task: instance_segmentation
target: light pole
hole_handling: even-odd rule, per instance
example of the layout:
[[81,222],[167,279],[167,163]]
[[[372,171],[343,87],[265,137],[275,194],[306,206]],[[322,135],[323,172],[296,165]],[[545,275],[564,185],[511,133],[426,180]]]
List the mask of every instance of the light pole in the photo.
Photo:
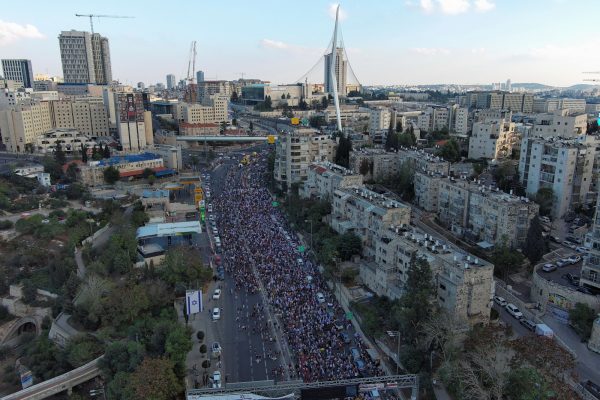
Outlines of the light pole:
[[306,220],[303,222],[309,222],[310,224],[310,249],[314,254],[313,245],[313,221],[311,220]]
[[398,331],[387,331],[388,336],[397,338],[397,343],[396,362],[396,375],[398,375],[399,371],[399,367],[400,359],[399,361],[400,343],[400,332]]

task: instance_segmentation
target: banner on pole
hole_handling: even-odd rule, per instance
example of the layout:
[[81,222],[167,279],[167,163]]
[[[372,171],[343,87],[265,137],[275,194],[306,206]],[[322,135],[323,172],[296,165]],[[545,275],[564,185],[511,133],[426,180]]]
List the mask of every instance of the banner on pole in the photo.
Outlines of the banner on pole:
[[196,314],[201,312],[203,308],[202,301],[202,290],[187,290],[186,293],[186,309],[188,315]]

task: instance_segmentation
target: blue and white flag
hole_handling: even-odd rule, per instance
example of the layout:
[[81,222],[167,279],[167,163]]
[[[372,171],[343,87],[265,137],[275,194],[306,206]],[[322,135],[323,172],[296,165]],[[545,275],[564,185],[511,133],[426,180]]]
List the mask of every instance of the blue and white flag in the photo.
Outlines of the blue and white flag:
[[202,290],[190,290],[186,292],[186,309],[188,315],[196,314],[201,312],[203,308],[202,305]]

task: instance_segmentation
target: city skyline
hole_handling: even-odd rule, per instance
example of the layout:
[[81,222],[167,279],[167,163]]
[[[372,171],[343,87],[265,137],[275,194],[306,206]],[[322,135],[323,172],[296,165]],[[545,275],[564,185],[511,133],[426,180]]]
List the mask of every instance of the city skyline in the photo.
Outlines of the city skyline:
[[[341,4],[341,30],[351,66],[363,85],[456,83],[461,84],[490,84],[511,78],[513,83],[532,82],[561,86],[583,83],[584,71],[596,71],[600,66],[600,55],[595,51],[600,41],[594,38],[594,9],[600,10],[600,5],[590,0],[532,0],[525,2],[510,0],[412,0],[401,3],[380,2],[366,6],[364,2],[350,1]],[[325,52],[333,27],[334,2],[314,1],[310,5],[264,1],[262,7],[235,1],[228,5],[171,3],[175,17],[165,19],[164,9],[153,4],[142,9],[136,3],[124,4],[109,0],[100,9],[69,1],[54,4],[38,3],[34,14],[15,7],[5,10],[0,26],[0,50],[4,58],[31,59],[34,73],[62,76],[58,36],[60,32],[73,29],[89,31],[89,18],[76,18],[75,13],[131,15],[136,19],[94,19],[95,31],[110,40],[114,79],[127,84],[165,82],[166,74],[174,74],[178,80],[186,75],[190,41],[198,40],[197,69],[205,71],[206,79],[222,79],[257,78],[279,83],[291,83],[307,72]],[[202,16],[223,14],[223,18],[202,18]]]

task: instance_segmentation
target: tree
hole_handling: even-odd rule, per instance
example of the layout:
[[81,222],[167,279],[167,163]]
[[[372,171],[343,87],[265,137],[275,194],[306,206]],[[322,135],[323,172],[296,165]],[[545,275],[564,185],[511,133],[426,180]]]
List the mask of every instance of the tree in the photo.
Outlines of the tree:
[[156,175],[150,175],[147,180],[148,182],[151,186],[155,183],[157,178]]
[[198,253],[195,249],[185,246],[179,246],[168,249],[161,272],[163,279],[168,283],[174,286],[178,283],[189,284],[193,283],[201,285],[208,282],[212,277],[212,271],[204,267]]
[[540,188],[536,194],[534,200],[540,207],[539,213],[543,216],[547,216],[551,214],[554,200],[553,191],[551,188]]
[[504,394],[511,400],[544,400],[556,398],[550,389],[546,380],[535,368],[527,367],[522,367],[514,369],[509,372]]
[[522,263],[523,259],[522,255],[506,244],[505,237],[502,241],[498,241],[492,255],[491,260],[494,265],[494,273],[501,277],[506,281],[509,274],[518,270]]
[[436,297],[436,288],[434,282],[433,275],[429,264],[426,260],[413,258],[407,272],[406,291],[393,311],[393,315],[401,333],[402,340],[407,343],[414,343],[418,336],[422,324],[432,316]]
[[197,338],[199,342],[202,342],[204,339],[205,335],[204,331],[198,331],[196,335]]
[[369,163],[370,165],[369,159],[366,158],[362,160],[359,167],[359,172],[364,176],[366,176],[369,172],[370,168]]
[[170,360],[166,358],[146,358],[131,375],[128,387],[132,394],[133,400],[166,400],[177,399],[184,388],[174,372],[174,363]]
[[386,150],[397,150],[398,148],[398,134],[394,131],[393,126],[391,120],[390,122],[386,138],[385,146]]
[[105,182],[112,185],[120,179],[120,174],[118,170],[113,166],[108,166],[103,172],[103,174]]
[[528,258],[532,265],[535,265],[543,256],[546,252],[547,248],[547,244],[545,240],[542,235],[543,231],[538,215],[532,219],[527,235],[526,240],[523,246],[523,254]]
[[343,134],[339,138],[338,145],[336,149],[335,159],[335,163],[339,165],[343,166],[347,168],[349,167],[349,155],[352,150],[352,144],[351,139]]
[[360,238],[356,234],[349,232],[339,235],[338,240],[337,250],[341,259],[345,261],[349,260],[354,255],[360,255],[362,250],[362,243]]
[[249,128],[250,132],[253,132],[254,128],[254,127],[252,120],[249,124]]
[[111,153],[110,148],[107,143],[107,145],[104,147],[103,156],[105,158],[109,158],[111,157]]
[[239,99],[238,95],[236,91],[234,91],[231,96],[230,100],[232,103],[236,103]]
[[576,306],[569,311],[569,320],[571,324],[575,330],[582,340],[587,341],[591,335],[591,333],[594,321],[597,315],[595,311],[590,307],[586,304],[577,302],[575,305]]
[[99,366],[105,376],[110,378],[114,376],[119,372],[133,372],[142,361],[144,356],[144,346],[134,341],[126,341],[128,342],[117,341],[109,344],[106,349],[104,357],[99,362]]
[[61,166],[65,164],[66,162],[66,156],[62,148],[60,141],[58,141],[56,147],[54,154],[54,158],[57,163]]
[[142,178],[146,179],[150,177],[151,176],[155,175],[155,171],[150,168],[145,168],[142,173]]
[[77,167],[76,163],[73,162],[69,164],[66,171],[66,175],[68,179],[72,182],[75,182],[77,178],[78,167]]
[[233,126],[237,126],[238,124],[238,122],[236,118],[233,118],[232,120],[232,124]]
[[402,121],[400,120],[398,120],[396,124],[396,126],[395,128],[397,133],[402,133],[403,131]]
[[199,352],[201,353],[202,357],[206,357],[205,356],[207,352],[207,348],[206,344],[201,344],[199,348]]
[[87,163],[88,159],[88,153],[87,155],[88,148],[82,144],[81,147],[81,154],[82,158],[81,159],[83,163]]
[[321,127],[326,125],[326,121],[324,116],[320,115],[314,115],[316,116],[312,116],[309,118],[309,122],[310,126],[317,129]]
[[327,109],[329,105],[329,101],[327,97],[323,97],[321,101],[321,108],[323,109]]
[[437,155],[450,162],[457,162],[461,160],[460,152],[460,148],[458,143],[455,139],[451,139],[447,141],[437,153]]
[[304,98],[305,97],[301,97],[298,106],[300,110],[306,110],[308,109],[308,105]]

